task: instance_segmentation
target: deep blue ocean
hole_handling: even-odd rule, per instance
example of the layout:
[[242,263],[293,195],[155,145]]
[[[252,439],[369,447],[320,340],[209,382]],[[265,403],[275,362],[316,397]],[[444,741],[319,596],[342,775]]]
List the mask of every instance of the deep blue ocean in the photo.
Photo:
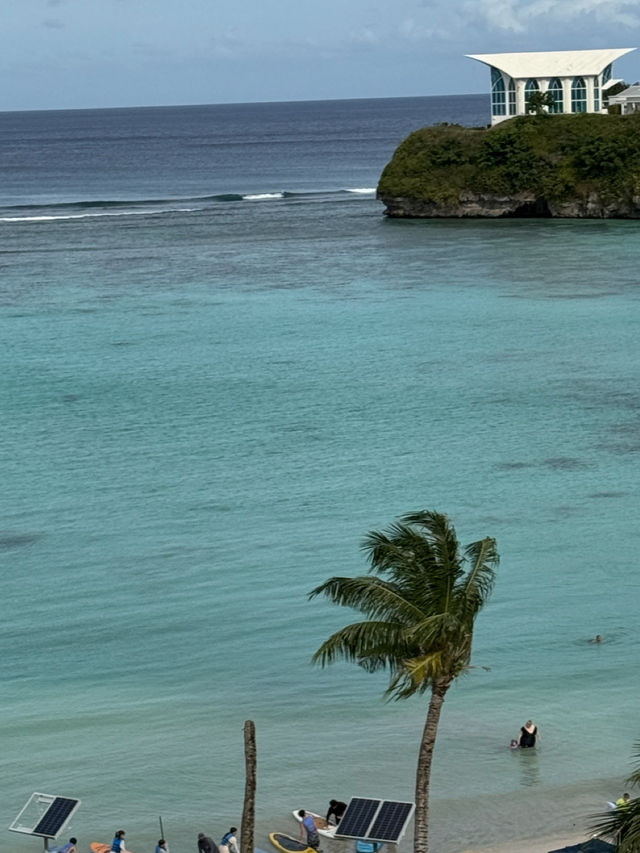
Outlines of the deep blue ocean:
[[[158,838],[160,815],[172,853],[193,853],[199,830],[216,837],[240,822],[244,784],[243,723],[255,720],[258,746],[257,846],[269,850],[268,831],[295,831],[292,808],[324,809],[329,797],[413,798],[414,771],[427,698],[388,704],[381,697],[387,681],[344,663],[320,670],[309,661],[324,638],[355,616],[306,594],[330,575],[364,573],[361,538],[409,511],[432,508],[450,515],[463,544],[490,534],[498,540],[501,561],[495,593],[476,623],[475,668],[449,692],[440,727],[432,785],[432,850],[449,853],[514,838],[585,830],[585,818],[623,791],[638,730],[640,417],[640,242],[634,221],[390,221],[374,189],[395,148],[412,129],[442,121],[484,126],[489,119],[486,96],[0,114],[0,267],[2,476],[0,526],[2,601],[0,834],[2,850],[35,851],[42,843],[5,830],[34,790],[83,800],[70,828],[84,853],[122,827],[134,853],[149,853]],[[539,725],[543,740],[533,753],[511,753],[507,744],[529,717]]]

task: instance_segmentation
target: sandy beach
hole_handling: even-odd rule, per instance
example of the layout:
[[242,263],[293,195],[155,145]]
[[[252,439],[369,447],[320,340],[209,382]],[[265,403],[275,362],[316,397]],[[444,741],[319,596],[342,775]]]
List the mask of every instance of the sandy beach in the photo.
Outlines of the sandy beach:
[[571,836],[562,836],[520,840],[509,842],[505,842],[498,845],[487,847],[467,847],[459,853],[550,853],[550,851],[560,850],[566,847],[581,843],[588,840],[589,836],[582,836],[575,835]]

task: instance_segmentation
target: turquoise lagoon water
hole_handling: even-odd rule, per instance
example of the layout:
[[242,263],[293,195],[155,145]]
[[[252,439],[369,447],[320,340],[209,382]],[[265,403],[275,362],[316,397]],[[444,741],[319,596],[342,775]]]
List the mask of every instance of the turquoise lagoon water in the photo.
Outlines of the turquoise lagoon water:
[[[8,116],[5,148],[22,170],[0,208],[0,297],[2,301],[2,648],[0,822],[8,826],[33,790],[82,798],[71,828],[84,850],[122,826],[135,853],[152,848],[161,815],[172,853],[193,851],[198,830],[217,836],[240,820],[244,782],[243,723],[255,720],[258,745],[257,844],[268,849],[267,832],[293,830],[292,808],[322,809],[330,796],[412,797],[414,768],[427,700],[384,703],[385,681],[346,664],[320,670],[309,663],[317,646],[352,615],[306,594],[328,576],[363,572],[362,535],[413,509],[434,508],[451,515],[463,544],[489,534],[497,538],[502,561],[493,598],[476,623],[475,669],[452,688],[441,720],[432,787],[433,850],[446,851],[533,835],[585,831],[585,818],[623,790],[638,729],[638,484],[640,441],[637,340],[640,251],[635,222],[386,222],[371,190],[400,130],[364,144],[363,114],[333,105],[255,105],[237,113],[256,136],[251,154],[229,153],[239,130],[218,107],[215,156],[230,161],[207,181],[206,159],[169,170],[181,151],[208,151],[202,136],[186,132],[203,112],[121,111],[102,112]],[[438,98],[366,103],[369,113],[387,110],[404,134],[442,105]],[[113,175],[88,162],[83,187],[59,162],[98,145],[112,153]],[[510,753],[508,741],[531,716],[543,735],[536,754]],[[3,849],[28,851],[40,842],[3,831]],[[142,146],[154,151],[150,166],[127,174]],[[279,129],[259,145],[267,112]],[[309,142],[310,120],[329,131]],[[473,109],[459,101],[460,119],[473,123]],[[126,163],[113,153],[117,144],[132,152]],[[156,120],[152,133],[135,123]]]

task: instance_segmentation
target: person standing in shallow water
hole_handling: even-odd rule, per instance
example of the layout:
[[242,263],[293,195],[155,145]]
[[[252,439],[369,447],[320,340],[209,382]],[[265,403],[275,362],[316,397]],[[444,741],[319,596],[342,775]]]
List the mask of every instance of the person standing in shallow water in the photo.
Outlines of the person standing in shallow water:
[[220,853],[217,846],[211,837],[207,836],[203,833],[199,833],[197,839],[197,844],[199,853]]
[[520,748],[531,748],[536,746],[536,739],[540,737],[537,727],[531,720],[528,720],[524,726],[522,726],[520,730],[519,743]]
[[220,853],[239,853],[239,848],[236,835],[237,831],[237,827],[231,827],[229,831],[222,837],[219,847]]
[[305,812],[305,810],[299,810],[298,814],[302,821],[300,831],[300,839],[302,842],[306,830],[306,840],[307,846],[315,850],[319,850],[319,837],[314,819],[311,815]]

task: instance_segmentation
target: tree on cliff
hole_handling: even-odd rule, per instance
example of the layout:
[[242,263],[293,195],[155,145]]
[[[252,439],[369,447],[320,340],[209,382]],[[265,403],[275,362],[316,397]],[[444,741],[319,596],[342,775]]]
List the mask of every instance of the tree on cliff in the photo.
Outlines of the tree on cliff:
[[385,695],[397,700],[431,691],[420,747],[416,775],[414,853],[428,853],[429,783],[438,724],[446,693],[456,678],[469,668],[475,617],[491,595],[499,559],[494,538],[487,538],[471,543],[461,554],[454,527],[446,516],[435,512],[423,511],[405,515],[385,532],[370,532],[362,545],[370,563],[369,575],[358,577],[332,577],[310,593],[310,598],[324,593],[333,603],[360,610],[368,619],[344,627],[326,640],[312,658],[323,666],[341,658],[355,662],[371,673],[388,668],[391,679]]
[[532,91],[527,100],[526,109],[527,113],[532,114],[541,115],[546,113],[548,109],[552,108],[555,104],[555,100],[551,92]]

